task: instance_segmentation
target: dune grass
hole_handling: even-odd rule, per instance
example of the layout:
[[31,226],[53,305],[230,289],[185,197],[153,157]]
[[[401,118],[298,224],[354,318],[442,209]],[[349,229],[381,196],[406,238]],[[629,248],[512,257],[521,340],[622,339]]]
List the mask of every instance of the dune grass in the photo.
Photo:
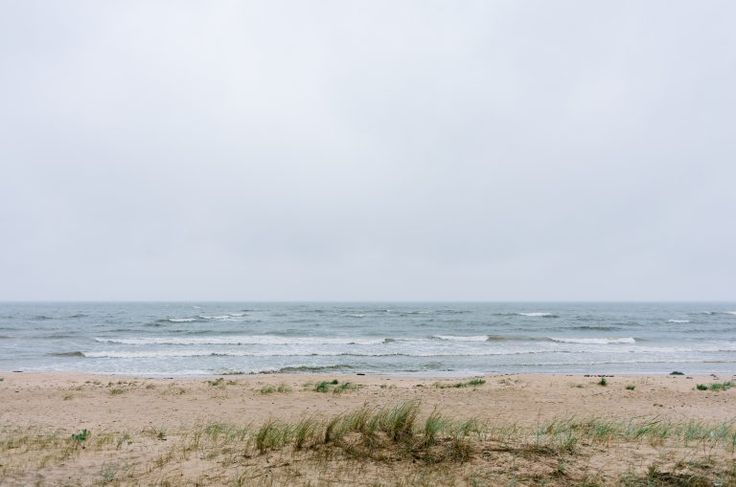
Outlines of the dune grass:
[[730,380],[725,382],[706,384],[697,384],[695,389],[702,391],[708,391],[706,390],[715,391],[725,391],[735,386]]
[[[736,450],[736,426],[732,423],[675,422],[656,419],[622,421],[603,418],[561,418],[528,426],[497,422],[489,425],[474,418],[458,418],[438,408],[423,407],[417,399],[383,405],[365,405],[328,416],[312,414],[290,421],[274,418],[258,423],[230,424],[216,421],[178,431],[151,427],[141,432],[58,431],[49,433],[4,430],[0,436],[0,478],[32,479],[36,472],[86,464],[74,463],[98,454],[93,482],[85,471],[81,484],[103,484],[180,485],[183,481],[178,473],[202,467],[201,472],[184,484],[219,485],[341,485],[354,478],[363,478],[367,485],[548,485],[552,486],[599,485],[648,486],[703,485],[736,485],[736,475],[729,469]],[[611,458],[627,458],[631,469],[624,472],[599,461],[610,453]],[[595,470],[588,467],[590,455],[598,455]],[[673,451],[673,461],[664,461],[664,452]],[[147,455],[127,464],[132,454]]]
[[312,391],[316,392],[325,393],[332,392],[336,394],[340,394],[346,392],[356,390],[362,387],[361,385],[349,382],[340,382],[336,379],[328,381],[322,381],[312,384],[307,385]]
[[291,387],[285,384],[281,383],[282,384],[275,385],[269,384],[265,385],[259,389],[259,393],[264,395],[276,393],[288,393],[292,391]]
[[452,383],[441,382],[437,382],[432,385],[436,388],[442,389],[451,388],[459,388],[476,387],[484,385],[486,382],[486,380],[482,378],[475,378],[470,380]]

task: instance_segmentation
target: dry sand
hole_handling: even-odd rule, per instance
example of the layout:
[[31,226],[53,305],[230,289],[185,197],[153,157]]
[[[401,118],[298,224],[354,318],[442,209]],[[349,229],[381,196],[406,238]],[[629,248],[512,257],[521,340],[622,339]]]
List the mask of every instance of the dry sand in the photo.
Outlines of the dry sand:
[[[381,407],[409,400],[421,400],[422,418],[436,408],[446,416],[459,419],[475,418],[487,428],[507,428],[515,425],[528,432],[554,419],[599,418],[621,422],[664,421],[679,424],[698,422],[711,425],[729,423],[736,419],[736,388],[724,391],[696,391],[695,384],[730,381],[731,376],[607,376],[607,386],[598,385],[600,378],[575,375],[516,375],[484,376],[486,383],[476,387],[437,387],[438,383],[450,386],[464,380],[348,375],[251,375],[177,379],[50,373],[0,373],[0,429],[3,445],[0,455],[0,485],[62,485],[135,484],[335,485],[354,483],[364,485],[422,485],[452,483],[459,485],[495,485],[500,481],[527,484],[621,483],[619,476],[628,471],[644,471],[653,462],[670,465],[694,454],[680,452],[683,446],[640,442],[635,445],[584,443],[583,461],[577,456],[529,460],[528,456],[519,462],[501,449],[484,447],[481,440],[475,447],[472,459],[460,465],[419,465],[402,457],[366,462],[334,455],[318,461],[306,454],[283,451],[260,455],[235,444],[226,445],[222,451],[203,447],[188,455],[183,447],[171,453],[175,445],[181,445],[197,430],[215,422],[254,430],[272,418],[293,422],[308,416],[326,418],[366,405]],[[711,464],[703,469],[720,474],[733,467],[733,448],[718,447],[704,453]],[[313,384],[334,379],[361,387],[338,394],[314,392]],[[528,477],[523,466],[526,460],[535,465],[547,465],[551,471]],[[91,432],[90,440],[71,442],[70,436],[85,429]],[[262,393],[263,387],[286,385],[289,392]],[[563,460],[574,467],[561,474],[552,471]],[[662,452],[674,453],[674,458],[662,459]],[[603,459],[615,453],[617,459],[609,463]],[[69,452],[69,444],[85,446]],[[53,456],[54,449],[68,449]],[[41,436],[49,441],[37,445]]]

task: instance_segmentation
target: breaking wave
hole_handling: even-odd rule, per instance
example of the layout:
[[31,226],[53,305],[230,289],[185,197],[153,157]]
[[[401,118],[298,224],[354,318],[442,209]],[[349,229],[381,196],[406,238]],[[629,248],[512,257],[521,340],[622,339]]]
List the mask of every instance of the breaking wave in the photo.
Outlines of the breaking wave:
[[636,339],[632,337],[616,338],[572,338],[552,337],[548,337],[549,340],[559,343],[578,344],[632,344],[636,343]]
[[386,338],[350,338],[320,337],[309,337],[299,336],[285,337],[269,335],[238,335],[240,336],[200,337],[158,337],[136,338],[110,338],[98,337],[94,340],[98,342],[131,345],[257,345],[262,344],[266,345],[325,344],[366,345],[380,344],[385,342]]

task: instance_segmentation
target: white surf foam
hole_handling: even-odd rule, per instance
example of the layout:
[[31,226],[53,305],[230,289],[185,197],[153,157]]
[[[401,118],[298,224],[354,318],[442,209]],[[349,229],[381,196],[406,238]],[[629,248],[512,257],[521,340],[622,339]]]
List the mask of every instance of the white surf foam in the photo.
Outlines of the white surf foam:
[[481,342],[488,341],[488,335],[476,336],[465,336],[443,335],[434,335],[433,338],[443,340],[453,341],[470,342]]
[[345,344],[370,345],[384,343],[385,338],[350,338],[320,337],[308,337],[300,336],[286,337],[266,335],[238,335],[233,336],[187,337],[156,337],[134,338],[95,338],[95,341],[106,343],[113,343],[131,345],[256,345],[260,344],[269,345],[328,344]]
[[579,344],[633,344],[637,342],[634,337],[615,338],[570,338],[548,337],[552,341],[560,343]]

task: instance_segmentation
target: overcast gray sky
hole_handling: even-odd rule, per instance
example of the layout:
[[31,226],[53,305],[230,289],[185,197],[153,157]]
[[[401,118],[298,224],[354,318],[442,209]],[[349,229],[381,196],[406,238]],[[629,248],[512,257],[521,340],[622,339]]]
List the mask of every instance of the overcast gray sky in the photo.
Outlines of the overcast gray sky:
[[736,288],[736,5],[734,1],[382,1],[134,2],[0,0],[0,300],[81,300],[734,300]]

